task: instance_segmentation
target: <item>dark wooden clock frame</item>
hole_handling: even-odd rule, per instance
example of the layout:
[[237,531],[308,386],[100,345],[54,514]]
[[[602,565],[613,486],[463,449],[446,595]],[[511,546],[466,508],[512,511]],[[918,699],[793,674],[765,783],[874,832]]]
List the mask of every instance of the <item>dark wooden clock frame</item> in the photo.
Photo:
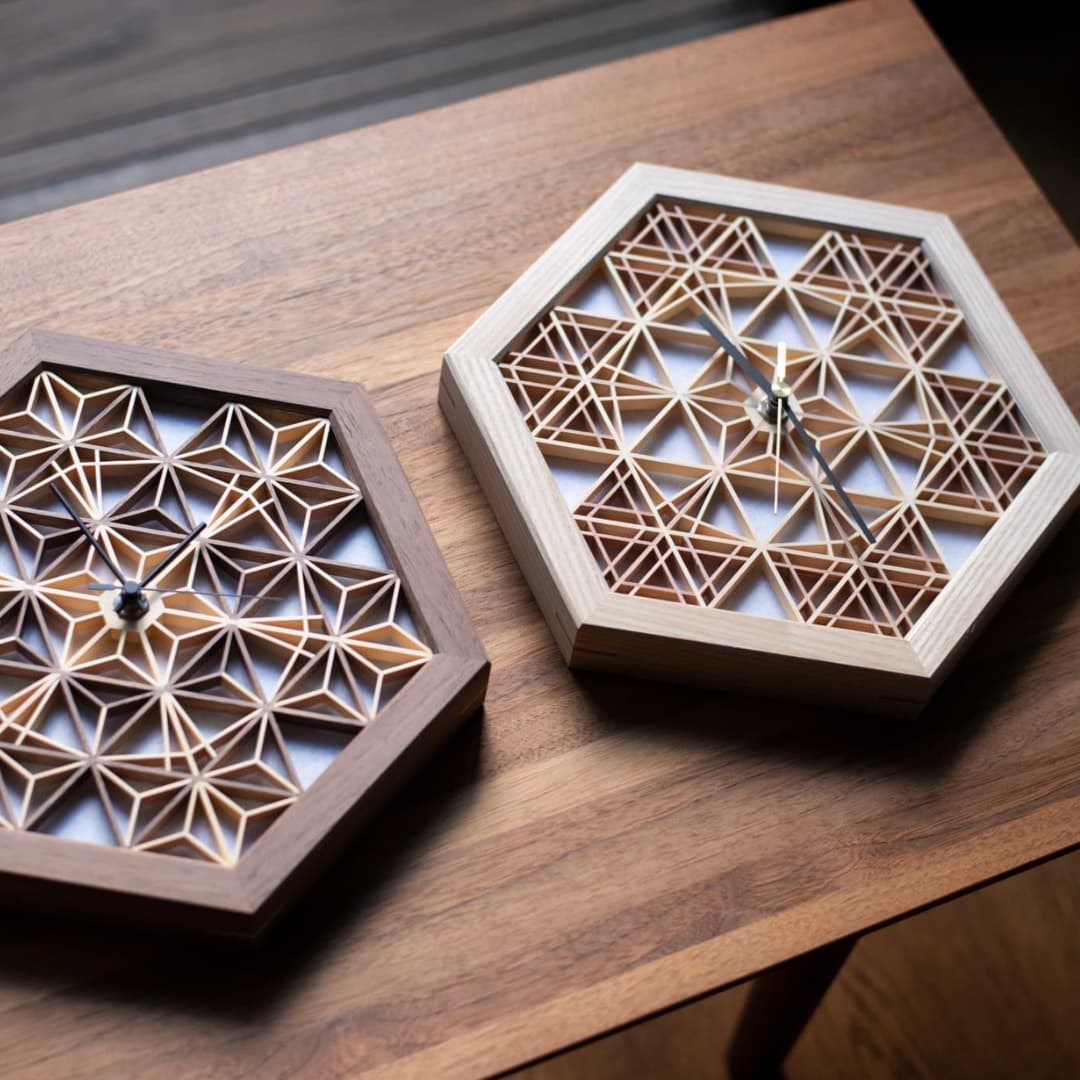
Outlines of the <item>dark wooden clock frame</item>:
[[254,405],[292,405],[329,417],[345,467],[363,495],[375,534],[400,576],[411,609],[433,656],[380,712],[376,722],[346,746],[321,777],[230,867],[151,852],[109,847],[25,831],[0,831],[0,896],[6,904],[96,918],[250,939],[259,936],[339,853],[376,810],[483,700],[490,666],[433,537],[365,391],[354,384],[38,330],[27,333],[0,354],[0,391],[5,393],[44,370],[90,372],[169,393],[173,399],[197,401],[205,392]]

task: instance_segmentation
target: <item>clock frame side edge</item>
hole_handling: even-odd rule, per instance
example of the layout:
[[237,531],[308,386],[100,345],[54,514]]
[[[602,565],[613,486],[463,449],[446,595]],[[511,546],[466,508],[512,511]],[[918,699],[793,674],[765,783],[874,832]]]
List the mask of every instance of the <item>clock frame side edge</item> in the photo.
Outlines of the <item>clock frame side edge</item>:
[[376,536],[385,549],[409,599],[413,616],[430,635],[433,652],[475,657],[484,662],[488,660],[430,527],[367,392],[359,384],[349,384],[349,390],[334,401],[330,416],[339,451],[360,487]]
[[631,166],[520,275],[444,354],[437,400],[460,444],[563,657],[568,661],[580,626],[607,591],[593,559],[536,444],[522,426],[517,408],[493,365],[513,340],[552,306],[550,298],[564,293],[590,271],[618,231],[629,226],[657,196],[646,165],[639,163]]
[[652,190],[654,198],[671,198],[725,207],[737,212],[804,221],[835,229],[858,229],[919,239],[943,217],[940,213],[871,199],[817,191],[794,186],[653,164],[640,163],[634,166],[637,175]]
[[0,831],[0,883],[6,907],[48,914],[67,919],[89,920],[177,932],[245,939],[251,936],[255,914],[233,870],[183,859],[172,855],[104,847],[44,834]]
[[579,628],[606,591],[597,569],[538,448],[522,427],[515,407],[493,367],[487,372],[482,358],[464,356],[454,348],[445,355],[441,373],[438,402],[460,444],[496,520],[562,654],[568,660]]
[[930,679],[921,661],[907,639],[879,637],[858,631],[806,626],[741,613],[677,606],[667,601],[609,593],[590,615],[575,638],[570,663],[572,667],[637,677],[647,668],[651,679],[712,687],[736,694],[788,698],[902,718],[914,717],[926,705],[931,693]]
[[482,708],[490,667],[486,657],[436,654],[341,754],[300,800],[275,822],[235,867],[238,886],[252,914],[246,935],[251,941],[260,939],[318,879],[341,858],[352,840],[468,719]]
[[945,679],[970,643],[1080,504],[1080,453],[1052,452],[979,544],[963,566],[912,629],[907,638],[930,675],[935,688]]
[[349,841],[483,702],[491,666],[432,533],[367,392],[357,384],[343,384],[347,389],[334,399],[329,417],[341,456],[361,490],[375,535],[400,579],[414,617],[433,656],[377,715],[362,735],[344,749],[312,788],[260,838],[237,867],[239,880],[255,914],[252,937],[260,937],[343,851]]
[[101,374],[119,377],[138,385],[156,384],[184,391],[185,387],[211,390],[250,404],[279,404],[285,402],[327,415],[339,397],[355,384],[234,360],[222,360],[168,350],[36,328],[27,332],[40,363],[62,367],[81,368]]
[[27,331],[0,350],[0,388],[10,388],[30,376],[41,363],[37,337],[34,331]]

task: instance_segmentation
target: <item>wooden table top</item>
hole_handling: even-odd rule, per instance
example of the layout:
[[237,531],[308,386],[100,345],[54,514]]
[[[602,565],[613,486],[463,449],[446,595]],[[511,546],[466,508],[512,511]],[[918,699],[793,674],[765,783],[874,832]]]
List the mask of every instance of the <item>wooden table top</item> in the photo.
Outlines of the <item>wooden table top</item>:
[[909,724],[567,672],[435,400],[441,351],[631,162],[646,159],[949,212],[1073,407],[1080,401],[1080,252],[914,10],[901,0],[862,0],[513,90],[5,226],[0,232],[3,339],[34,325],[359,380],[368,386],[494,663],[486,711],[446,748],[259,950],[174,942],[17,916],[0,925],[0,1076],[458,1076],[510,1069],[852,933],[871,928],[1080,843],[1080,740],[1074,522],[1041,559],[919,723]]

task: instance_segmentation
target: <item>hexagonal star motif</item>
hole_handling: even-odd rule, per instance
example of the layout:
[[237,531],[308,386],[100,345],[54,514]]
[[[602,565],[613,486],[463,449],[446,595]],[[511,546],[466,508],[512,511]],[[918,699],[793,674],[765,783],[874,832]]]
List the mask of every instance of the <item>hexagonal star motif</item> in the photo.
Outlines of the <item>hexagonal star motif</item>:
[[[259,931],[405,768],[404,756],[436,742],[481,699],[488,667],[418,508],[366,398],[359,387],[34,332],[0,357],[0,869],[23,875],[27,894],[85,906],[101,901],[105,882],[119,914],[245,935]],[[125,582],[137,585],[141,608],[125,610],[120,593]]]
[[1080,429],[949,220],[934,213],[650,166],[634,166],[446,353],[441,400],[571,665],[790,694],[903,715],[920,709],[1015,573],[1064,519],[1080,485]]

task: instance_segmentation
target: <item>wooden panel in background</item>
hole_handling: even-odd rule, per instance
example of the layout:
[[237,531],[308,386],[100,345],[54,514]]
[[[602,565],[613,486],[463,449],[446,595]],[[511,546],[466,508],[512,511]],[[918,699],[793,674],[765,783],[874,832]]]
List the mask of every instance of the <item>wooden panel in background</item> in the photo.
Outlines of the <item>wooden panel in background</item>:
[[1077,728],[1075,525],[1042,558],[919,724],[895,726],[860,716],[568,673],[434,400],[442,350],[633,160],[648,160],[910,204],[950,213],[1072,406],[1080,404],[1080,252],[909,4],[864,0],[544,82],[9,225],[0,230],[4,337],[34,324],[365,382],[494,663],[487,705],[258,952],[247,955],[32,920],[0,926],[0,1076],[56,1076],[456,1076],[503,1071],[746,977],[793,954],[890,919],[1080,842],[1080,732]]
[[[651,0],[467,0],[443,5],[421,0],[372,0],[344,5],[337,0],[236,0],[228,4],[206,0],[60,0],[9,0],[0,10],[0,220],[35,207],[24,192],[54,186],[41,200],[63,199],[62,185],[83,177],[82,198],[96,193],[88,177],[140,163],[143,182],[307,138],[490,89],[725,29],[809,5],[806,0],[668,0],[661,12]],[[211,144],[202,162],[190,161],[190,148]],[[162,157],[186,152],[189,157],[166,163]],[[111,190],[130,185],[113,176]]]

